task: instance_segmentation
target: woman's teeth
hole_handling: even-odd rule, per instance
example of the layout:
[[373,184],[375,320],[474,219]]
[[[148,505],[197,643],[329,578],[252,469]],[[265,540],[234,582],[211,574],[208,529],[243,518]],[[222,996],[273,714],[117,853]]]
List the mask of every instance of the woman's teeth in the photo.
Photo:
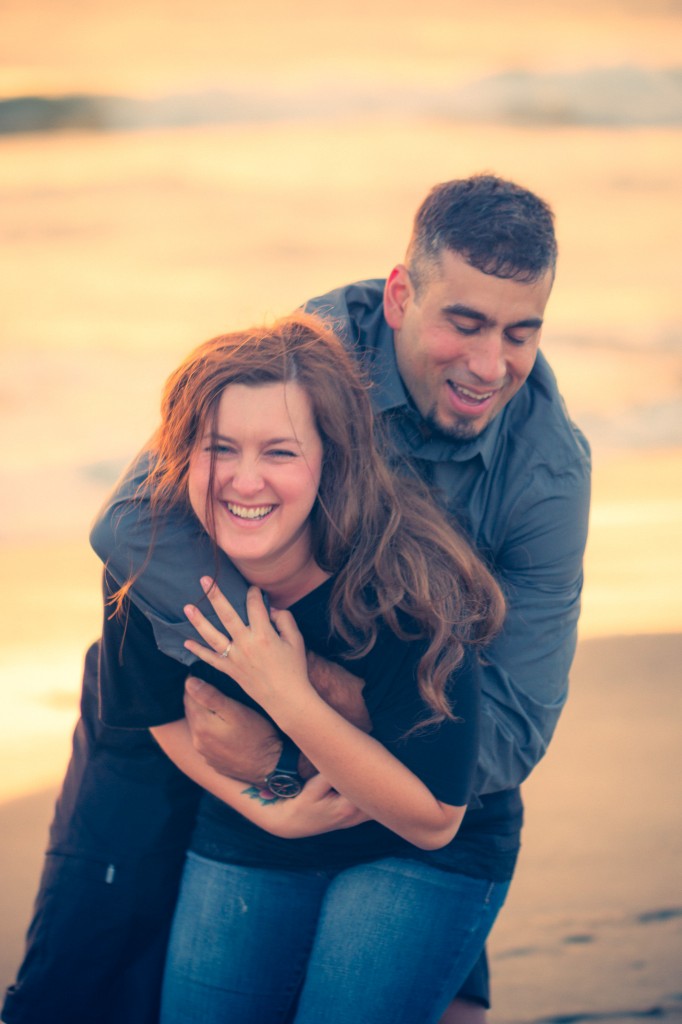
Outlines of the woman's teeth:
[[254,519],[262,518],[268,514],[274,509],[274,505],[270,505],[253,507],[248,507],[236,505],[228,502],[227,507],[232,514],[240,518],[253,520]]

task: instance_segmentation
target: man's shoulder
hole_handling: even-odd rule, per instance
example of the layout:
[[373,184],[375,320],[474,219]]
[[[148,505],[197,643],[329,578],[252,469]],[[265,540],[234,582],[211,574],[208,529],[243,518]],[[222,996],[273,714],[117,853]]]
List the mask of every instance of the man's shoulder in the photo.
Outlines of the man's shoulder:
[[577,469],[589,474],[590,460],[589,443],[580,429],[571,419],[560,391],[554,374],[543,353],[538,353],[535,365],[524,386],[509,404],[502,425],[503,442],[508,454],[511,447],[528,466],[542,466],[551,473],[559,473]]
[[348,346],[363,348],[372,346],[379,327],[384,323],[383,312],[383,295],[385,280],[377,278],[356,282],[342,286],[306,302],[304,307],[307,312],[314,313],[324,319]]

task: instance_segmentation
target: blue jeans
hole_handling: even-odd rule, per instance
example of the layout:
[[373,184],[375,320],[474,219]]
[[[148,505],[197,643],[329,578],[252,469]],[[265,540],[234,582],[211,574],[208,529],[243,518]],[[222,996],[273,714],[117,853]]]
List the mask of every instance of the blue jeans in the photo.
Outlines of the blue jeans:
[[390,858],[335,872],[289,871],[243,867],[208,860],[189,853],[170,941],[163,992],[161,1024],[321,1024],[427,1024],[437,1022],[476,960],[507,893],[508,883],[494,883],[444,871],[418,861]]

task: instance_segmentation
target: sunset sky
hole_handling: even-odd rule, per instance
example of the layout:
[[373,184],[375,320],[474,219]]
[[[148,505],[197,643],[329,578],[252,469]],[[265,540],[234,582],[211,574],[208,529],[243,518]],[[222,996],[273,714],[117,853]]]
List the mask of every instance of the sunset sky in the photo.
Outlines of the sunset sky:
[[200,90],[235,85],[257,89],[276,83],[279,88],[294,91],[316,82],[341,89],[398,80],[418,87],[446,80],[455,83],[512,69],[555,72],[598,66],[638,65],[664,68],[679,61],[679,5],[672,0],[547,0],[509,4],[503,0],[401,2],[340,0],[322,5],[316,0],[295,0],[287,5],[269,0],[256,5],[227,0],[122,0],[115,4],[100,0],[4,0],[0,8],[0,95],[94,91],[156,95],[170,91]]

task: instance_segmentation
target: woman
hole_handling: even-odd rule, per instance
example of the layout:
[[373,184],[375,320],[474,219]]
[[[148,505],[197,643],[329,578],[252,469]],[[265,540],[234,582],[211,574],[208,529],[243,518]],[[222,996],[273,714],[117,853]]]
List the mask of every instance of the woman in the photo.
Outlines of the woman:
[[[229,695],[263,709],[320,771],[294,800],[277,799],[212,772],[194,750],[182,716],[183,668],[156,650],[148,621],[127,602],[127,586],[115,595],[123,615],[110,619],[103,638],[102,715],[109,725],[147,726],[172,760],[206,790],[186,867],[167,962],[161,1022],[275,1022],[436,1021],[473,965],[508,886],[457,875],[452,841],[464,817],[476,756],[477,675],[475,649],[500,625],[503,604],[499,590],[483,565],[416,487],[390,474],[376,452],[368,394],[339,341],[316,320],[300,314],[266,329],[219,337],[196,350],[167,382],[149,486],[152,509],[160,515],[171,506],[188,504],[207,533],[251,584],[245,623],[209,578],[200,581],[225,630],[217,631],[194,605],[185,610],[205,644],[188,640],[186,647],[204,664],[203,675]],[[350,665],[365,682],[364,694],[373,725],[371,736],[349,723],[319,698],[307,677],[305,647]]]

